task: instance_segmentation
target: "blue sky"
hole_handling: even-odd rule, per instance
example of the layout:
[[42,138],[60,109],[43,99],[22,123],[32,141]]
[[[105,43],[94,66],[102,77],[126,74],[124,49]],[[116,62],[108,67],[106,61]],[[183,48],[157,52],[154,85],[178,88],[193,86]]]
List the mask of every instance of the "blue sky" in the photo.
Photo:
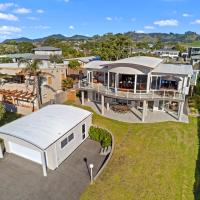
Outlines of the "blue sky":
[[189,30],[200,33],[200,11],[199,13],[200,4],[200,0],[141,0],[137,1],[131,0],[9,0],[0,0],[0,39],[23,37],[36,38],[58,33],[68,36],[79,34],[87,35],[91,36],[97,34],[103,34],[109,32],[126,32],[130,31],[143,32],[171,32],[182,33]]

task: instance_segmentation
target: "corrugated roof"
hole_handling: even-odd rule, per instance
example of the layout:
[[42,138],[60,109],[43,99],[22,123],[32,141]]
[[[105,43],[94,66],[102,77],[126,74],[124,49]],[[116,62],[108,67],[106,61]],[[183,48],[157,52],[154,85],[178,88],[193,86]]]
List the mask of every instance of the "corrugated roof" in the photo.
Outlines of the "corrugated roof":
[[95,69],[99,70],[104,68],[105,66],[105,64],[111,63],[113,62],[107,61],[92,61],[88,63],[85,65],[86,70],[87,69]]
[[184,75],[191,75],[193,74],[193,70],[192,65],[175,64],[163,64],[161,63],[158,67],[153,70],[152,73],[158,73],[169,74]]
[[93,113],[76,107],[64,105],[50,105],[36,112],[21,118],[17,120],[5,125],[0,128],[0,133],[8,134],[13,136],[24,140],[42,149],[45,149],[53,143],[64,135],[74,127]]

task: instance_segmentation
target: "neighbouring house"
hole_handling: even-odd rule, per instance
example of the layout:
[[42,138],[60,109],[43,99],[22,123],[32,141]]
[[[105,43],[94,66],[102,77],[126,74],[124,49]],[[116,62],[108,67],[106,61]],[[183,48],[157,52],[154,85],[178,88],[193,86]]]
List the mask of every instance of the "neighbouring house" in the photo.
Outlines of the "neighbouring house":
[[62,50],[59,48],[52,47],[48,46],[44,46],[42,47],[34,48],[33,50],[35,55],[48,55],[46,56],[55,55],[62,56]]
[[188,50],[188,58],[191,58],[193,56],[199,56],[200,54],[200,47],[189,47]]
[[[8,77],[1,79],[0,83],[0,87],[1,91],[0,92],[2,92],[8,96],[7,93],[12,98],[14,98],[14,104],[18,106],[30,107],[34,107],[34,109],[37,109],[37,99],[36,99],[34,94],[33,94],[33,98],[29,98],[28,102],[26,97],[33,93],[34,87],[34,85],[31,81],[35,77],[30,77],[25,75],[23,72],[25,65],[23,64],[18,65],[18,63],[7,63],[3,64],[0,64],[0,73],[1,75],[5,75]],[[43,104],[55,99],[55,95],[56,95],[62,91],[62,80],[66,78],[67,74],[67,69],[66,65],[62,64],[54,64],[48,63],[48,65],[47,65],[43,63],[40,65],[40,69],[43,74],[40,83],[40,87],[41,99]],[[22,92],[19,94],[15,95],[15,93],[19,92],[20,91]],[[11,95],[10,95],[12,91],[16,92]],[[5,92],[8,91],[10,92]]]
[[[47,176],[47,168],[51,170],[55,170],[88,136],[88,132],[92,122],[92,113],[88,111],[78,108],[70,106],[62,105],[50,105],[36,112],[5,125],[0,128],[0,139],[2,139],[7,153],[11,153],[42,165],[43,173],[44,176]],[[0,147],[1,154],[2,156],[4,150]]]
[[188,95],[190,86],[190,80],[193,74],[193,70],[192,65],[172,64],[164,64],[161,58],[139,56],[115,61],[95,61],[91,62],[86,65],[87,73],[87,78],[79,82],[79,88],[81,92],[82,105],[86,100],[101,104],[101,112],[104,116],[105,107],[108,111],[114,105],[127,105],[134,114],[141,113],[140,118],[144,122],[150,110],[152,112],[160,111],[158,112],[165,112],[177,119],[181,121],[183,116],[183,112],[186,100],[186,96]]
[[193,55],[195,56],[191,56],[191,64],[192,64],[194,69],[199,70],[200,70],[200,55]]
[[176,50],[170,49],[159,49],[161,50],[157,50],[153,51],[153,55],[154,54],[161,57],[162,58],[167,58],[178,59],[179,57],[180,52]]

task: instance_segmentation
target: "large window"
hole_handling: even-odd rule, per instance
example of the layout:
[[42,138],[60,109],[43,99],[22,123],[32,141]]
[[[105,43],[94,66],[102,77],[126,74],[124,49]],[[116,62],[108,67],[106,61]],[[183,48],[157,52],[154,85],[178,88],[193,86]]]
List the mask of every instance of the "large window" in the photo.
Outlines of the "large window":
[[136,87],[138,92],[141,91],[146,91],[147,89],[147,75],[138,75],[137,78],[137,87]]
[[85,128],[85,124],[83,124],[82,127],[82,139],[84,140],[86,136],[85,134],[86,130]]
[[160,77],[152,76],[151,87],[152,90],[159,90],[160,88]]

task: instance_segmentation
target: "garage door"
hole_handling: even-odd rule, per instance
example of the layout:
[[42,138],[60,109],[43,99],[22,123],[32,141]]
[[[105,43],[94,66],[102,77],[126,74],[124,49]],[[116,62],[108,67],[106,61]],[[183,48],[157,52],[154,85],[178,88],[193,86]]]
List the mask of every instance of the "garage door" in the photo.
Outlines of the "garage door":
[[9,142],[10,152],[24,158],[28,159],[37,163],[42,164],[41,157],[41,153],[38,151],[36,151],[27,147],[11,142]]

